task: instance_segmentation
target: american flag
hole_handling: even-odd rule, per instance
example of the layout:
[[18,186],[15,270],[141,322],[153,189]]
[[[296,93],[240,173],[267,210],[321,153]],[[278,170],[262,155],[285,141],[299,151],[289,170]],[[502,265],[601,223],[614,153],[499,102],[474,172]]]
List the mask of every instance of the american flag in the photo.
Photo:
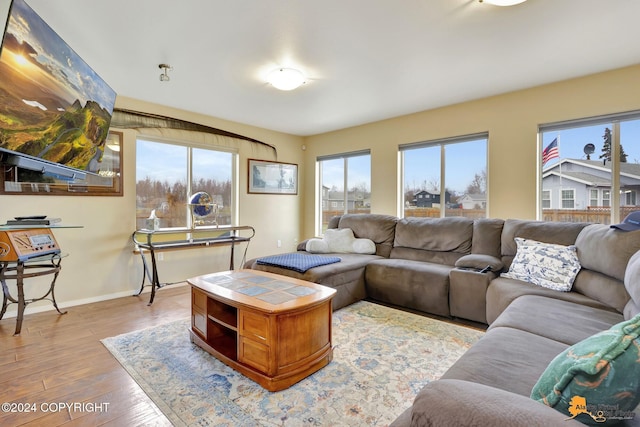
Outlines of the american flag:
[[542,155],[542,161],[543,167],[545,163],[554,158],[559,158],[559,150],[557,138],[556,138],[543,150]]

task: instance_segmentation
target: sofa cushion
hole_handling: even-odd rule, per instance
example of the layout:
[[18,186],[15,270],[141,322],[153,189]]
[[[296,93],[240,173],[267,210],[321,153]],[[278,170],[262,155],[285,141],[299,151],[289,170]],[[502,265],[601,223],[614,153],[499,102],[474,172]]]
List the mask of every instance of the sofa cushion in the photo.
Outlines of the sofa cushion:
[[367,295],[372,299],[406,308],[413,309],[437,315],[449,316],[449,273],[454,267],[438,264],[401,259],[379,259],[371,261],[367,266],[365,273]]
[[630,296],[630,300],[624,310],[625,318],[628,319],[640,313],[639,306],[640,308],[640,252],[636,252],[630,259],[625,272],[624,284],[627,291]]
[[532,388],[553,358],[568,347],[567,345],[544,337],[521,330],[505,327],[491,329],[450,367],[441,378],[446,379],[458,379],[482,384],[529,397],[531,393]]
[[621,421],[612,414],[610,420],[595,409],[584,408],[586,405],[614,407],[616,411],[629,412],[633,411],[640,401],[640,314],[632,319],[625,321],[575,344],[562,352],[548,366],[532,390],[531,397],[569,416],[589,425],[610,425]]
[[618,312],[615,308],[576,292],[560,292],[537,286],[531,284],[523,281],[509,278],[498,277],[492,280],[487,290],[486,297],[486,317],[489,324],[493,323],[502,312],[517,298],[523,295],[539,295],[571,302],[584,305],[589,307]]
[[411,409],[400,415],[389,427],[412,426],[416,427],[439,426],[498,426],[521,427],[540,427],[557,426],[567,427],[583,425],[578,422],[571,420],[566,420],[566,416],[527,397],[484,385],[460,380],[439,380],[427,384],[418,394]]
[[515,299],[491,325],[489,329],[500,327],[509,327],[522,330],[570,345],[574,344],[590,336],[607,329],[624,320],[620,313],[595,308],[571,302],[543,296],[531,295],[524,295]]
[[640,304],[636,304],[631,298],[623,310],[623,314],[625,319],[629,319],[639,314],[640,312]]
[[505,221],[501,238],[501,249],[503,260],[506,269],[510,266],[511,262],[517,251],[517,247],[515,241],[515,237],[520,237],[546,243],[553,243],[567,246],[574,244],[578,235],[588,223],[574,223],[556,222],[538,221],[509,219]]
[[463,254],[468,254],[471,250],[473,231],[473,219],[458,217],[450,217],[448,218],[404,218],[398,221],[396,228],[394,247],[400,247],[430,251],[443,252],[455,252]]
[[579,259],[583,268],[599,272],[622,281],[624,280],[625,270],[630,259],[640,248],[640,231],[626,232],[611,228],[608,226],[600,224],[593,224],[584,228],[577,237],[575,242]]
[[397,217],[388,215],[372,214],[345,214],[340,217],[338,224],[338,228],[350,228],[356,238],[364,238],[372,240],[376,246],[376,255],[388,257],[391,251],[393,245],[396,227]]
[[552,244],[516,237],[517,252],[508,271],[501,276],[521,280],[550,289],[567,292],[571,289],[574,280],[581,267],[577,257],[575,246],[567,246]]
[[480,218],[474,220],[473,227],[472,247],[471,252],[474,254],[484,254],[499,258],[501,257],[501,237],[504,224],[504,220],[491,218]]

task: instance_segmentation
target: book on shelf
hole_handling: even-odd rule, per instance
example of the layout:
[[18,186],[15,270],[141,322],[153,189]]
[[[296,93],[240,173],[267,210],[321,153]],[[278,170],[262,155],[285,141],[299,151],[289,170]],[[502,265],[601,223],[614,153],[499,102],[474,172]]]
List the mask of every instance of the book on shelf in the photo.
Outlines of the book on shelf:
[[61,218],[47,218],[45,219],[19,219],[7,220],[6,225],[30,226],[37,225],[53,225],[61,222]]

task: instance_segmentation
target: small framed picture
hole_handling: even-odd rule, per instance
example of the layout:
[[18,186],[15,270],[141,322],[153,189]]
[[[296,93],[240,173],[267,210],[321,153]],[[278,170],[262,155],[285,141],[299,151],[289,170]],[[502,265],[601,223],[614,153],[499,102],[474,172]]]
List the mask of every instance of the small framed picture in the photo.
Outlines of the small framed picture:
[[298,191],[298,168],[297,164],[267,161],[252,159],[248,159],[248,193],[253,194],[285,194],[296,195]]

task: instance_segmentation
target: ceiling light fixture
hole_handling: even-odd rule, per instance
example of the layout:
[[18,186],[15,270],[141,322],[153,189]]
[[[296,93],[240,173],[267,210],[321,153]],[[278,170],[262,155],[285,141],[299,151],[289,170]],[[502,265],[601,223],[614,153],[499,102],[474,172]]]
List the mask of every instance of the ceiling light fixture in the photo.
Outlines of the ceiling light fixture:
[[306,79],[302,72],[298,70],[290,68],[279,68],[274,70],[268,75],[267,80],[271,85],[280,90],[287,91],[295,89],[306,83]]
[[164,71],[159,75],[160,81],[170,81],[170,78],[168,74],[168,70],[172,70],[173,69],[170,65],[166,64],[159,64],[158,67]]
[[121,147],[120,146],[119,139],[112,134],[108,134],[110,135],[107,137],[106,146],[106,147],[112,151],[117,152],[119,152]]
[[522,3],[527,0],[479,0],[480,3],[486,3],[491,4],[497,6],[511,6],[516,5]]

